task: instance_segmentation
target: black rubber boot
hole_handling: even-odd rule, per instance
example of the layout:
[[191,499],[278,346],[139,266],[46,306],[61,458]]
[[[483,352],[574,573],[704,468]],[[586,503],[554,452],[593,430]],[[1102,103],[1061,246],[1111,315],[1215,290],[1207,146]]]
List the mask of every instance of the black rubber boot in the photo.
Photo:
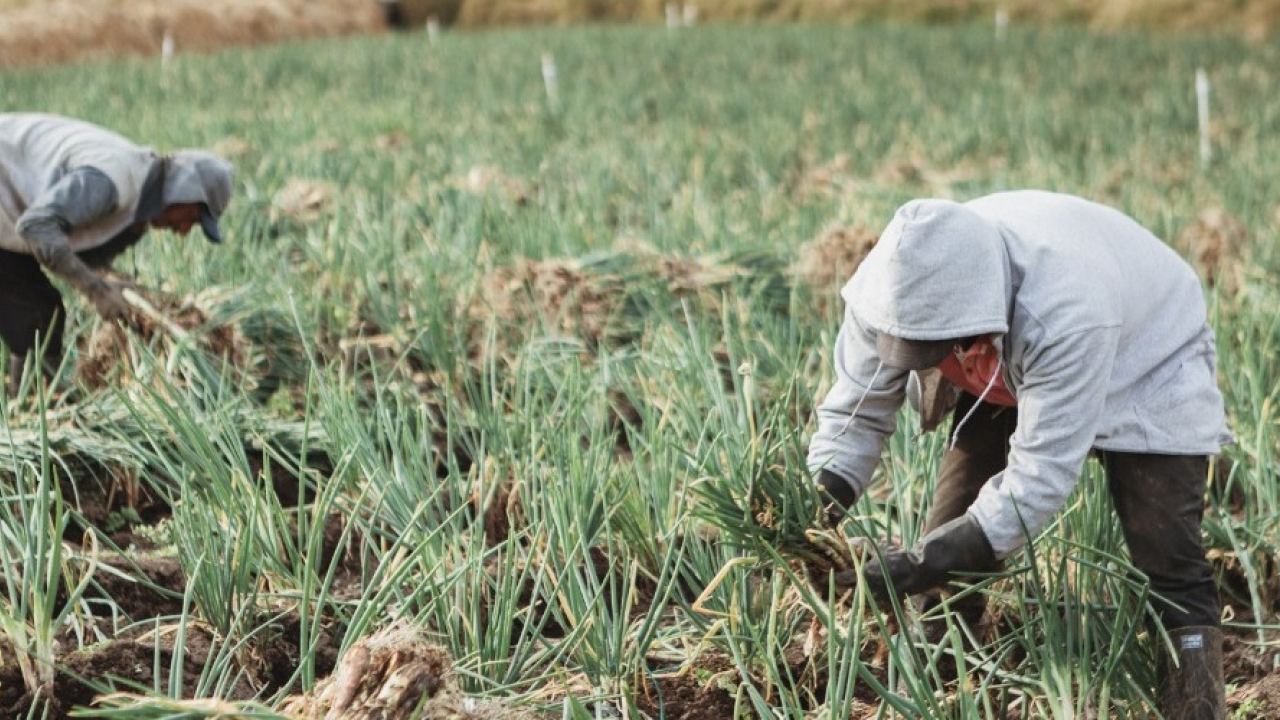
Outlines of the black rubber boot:
[[1223,671],[1222,633],[1220,628],[1208,626],[1176,628],[1169,633],[1176,654],[1174,658],[1165,657],[1159,709],[1166,720],[1223,720],[1226,715],[1225,689]]

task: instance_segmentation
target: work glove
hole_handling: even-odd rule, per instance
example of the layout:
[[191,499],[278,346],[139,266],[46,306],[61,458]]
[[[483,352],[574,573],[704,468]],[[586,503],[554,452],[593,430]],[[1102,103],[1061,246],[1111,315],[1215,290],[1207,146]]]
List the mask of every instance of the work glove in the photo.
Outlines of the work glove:
[[132,321],[132,311],[131,307],[124,297],[121,288],[112,282],[100,280],[90,285],[85,294],[93,304],[98,314],[104,321],[111,322],[119,320]]
[[965,514],[929,532],[910,550],[895,548],[883,549],[878,558],[870,558],[863,567],[863,579],[872,595],[887,600],[892,592],[900,597],[914,595],[937,587],[948,581],[956,573],[965,574],[991,572],[998,568],[997,558],[982,528],[971,515]]
[[829,526],[834,527],[843,519],[849,508],[858,500],[858,494],[850,483],[841,477],[823,468],[818,474],[817,486],[826,514],[826,519]]

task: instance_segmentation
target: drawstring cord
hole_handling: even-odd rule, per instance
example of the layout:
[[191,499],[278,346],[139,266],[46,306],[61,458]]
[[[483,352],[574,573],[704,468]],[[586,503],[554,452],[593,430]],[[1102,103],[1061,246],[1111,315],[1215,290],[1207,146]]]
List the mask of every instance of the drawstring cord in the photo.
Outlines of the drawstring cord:
[[953,431],[949,448],[950,450],[954,450],[958,441],[959,432],[982,403],[993,388],[997,380],[1001,377],[1002,358],[997,354],[997,365],[988,383],[981,394],[973,405],[957,424]]
[[842,435],[849,430],[857,417],[858,412],[862,406],[867,396],[871,391],[884,365],[883,361],[879,361],[876,370],[867,386],[865,388],[858,402],[855,406],[848,419],[842,426],[838,435]]
[[[949,445],[949,449],[955,449],[960,431],[967,423],[995,386],[996,382],[1001,376],[1003,365],[1002,358],[997,354],[997,365],[982,393],[978,397],[974,404],[955,426]],[[842,426],[838,434],[842,435],[852,427],[864,402],[874,386],[877,379],[884,366],[884,361],[880,361],[870,381],[863,391],[857,403],[846,421]],[[921,406],[923,404],[923,388],[919,388]]]

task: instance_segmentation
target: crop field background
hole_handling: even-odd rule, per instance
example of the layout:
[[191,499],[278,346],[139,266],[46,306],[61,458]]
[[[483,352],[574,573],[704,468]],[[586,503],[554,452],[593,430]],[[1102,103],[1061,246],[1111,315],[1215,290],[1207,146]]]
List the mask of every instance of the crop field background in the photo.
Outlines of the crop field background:
[[383,31],[390,27],[421,28],[428,24],[465,28],[596,23],[668,23],[787,21],[817,23],[883,21],[938,23],[989,21],[1002,17],[1017,23],[1047,25],[1067,23],[1102,31],[1153,29],[1177,32],[1213,32],[1257,40],[1275,35],[1280,26],[1280,6],[1273,0],[941,0],[694,0],[682,3],[663,0],[0,0],[0,69],[91,58],[160,54],[167,41],[183,52],[205,52],[230,46],[245,46]]
[[[0,715],[8,717],[635,717],[1144,717],[1154,715],[1154,661],[1164,634],[1146,625],[1147,587],[1130,567],[1101,475],[1091,461],[1070,504],[1037,543],[975,589],[988,597],[993,630],[980,638],[954,628],[936,658],[911,642],[920,618],[809,585],[800,516],[818,520],[803,461],[813,405],[829,385],[841,285],[898,204],[919,195],[964,199],[1005,188],[1038,187],[1080,194],[1125,209],[1193,261],[1205,277],[1231,425],[1237,437],[1211,482],[1205,529],[1225,608],[1229,705],[1238,718],[1280,713],[1277,447],[1280,235],[1280,44],[1011,27],[1001,38],[988,23],[950,27],[788,25],[537,29],[366,37],[191,56],[4,71],[0,105],[81,116],[161,149],[211,146],[237,163],[237,187],[221,246],[156,233],[115,265],[152,305],[140,333],[103,326],[68,293],[72,350],[54,389],[29,386],[0,406]],[[905,410],[874,487],[844,531],[910,542],[920,534],[943,441]],[[1211,80],[1211,161],[1198,156],[1195,69]]]

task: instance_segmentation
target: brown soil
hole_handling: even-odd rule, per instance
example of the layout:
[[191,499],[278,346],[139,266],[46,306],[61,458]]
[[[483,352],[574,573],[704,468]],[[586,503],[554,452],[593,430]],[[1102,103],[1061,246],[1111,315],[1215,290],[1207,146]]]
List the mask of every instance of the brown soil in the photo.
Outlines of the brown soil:
[[186,577],[176,557],[142,557],[129,562],[119,558],[107,560],[104,564],[114,568],[117,572],[98,572],[95,576],[95,585],[86,590],[86,597],[94,597],[112,600],[129,620],[140,620],[179,615],[182,610],[182,595],[186,588]]
[[[150,687],[154,680],[153,670],[158,654],[161,668],[167,671],[173,660],[173,645],[171,640],[161,640],[158,644],[152,640],[115,639],[61,656],[58,661],[59,672],[51,686],[40,691],[48,704],[48,718],[65,718],[73,707],[89,704],[97,693],[82,680],[105,682],[114,678],[131,680]],[[10,654],[0,667],[0,717],[26,717],[38,695],[24,690],[22,677]],[[196,626],[188,629],[183,668],[184,696],[192,695],[211,646],[208,634]]]
[[1271,673],[1258,679],[1253,683],[1241,685],[1228,695],[1227,701],[1228,711],[1232,720],[1259,719],[1274,718],[1280,715],[1280,674]]
[[733,694],[711,682],[700,679],[691,673],[681,675],[659,676],[645,689],[649,691],[637,699],[637,704],[642,711],[653,717],[664,717],[670,720],[706,720],[710,718],[729,718],[734,716],[735,703]]
[[373,32],[385,27],[385,18],[379,4],[370,0],[224,0],[215,4],[196,0],[57,0],[9,10],[0,15],[0,67],[53,63],[95,56],[159,55],[166,35],[171,38],[176,53],[204,52],[228,46],[256,45],[295,39]]
[[[543,638],[562,639],[572,628],[565,627],[553,617],[548,617],[548,607],[545,597],[535,594],[537,584],[533,578],[527,578],[520,587],[516,605],[526,609],[513,624],[511,641],[513,645],[529,627],[535,627]],[[591,573],[600,584],[612,581],[620,587],[633,568],[612,562],[606,551],[601,548],[594,547],[589,550]],[[627,622],[634,622],[646,616],[651,610],[657,587],[653,579],[642,572],[637,572],[634,603],[628,609]],[[486,571],[492,577],[507,571],[499,565],[507,560],[501,556],[496,556],[486,567]],[[485,603],[493,603],[486,586],[484,591]],[[579,573],[586,570],[586,564],[578,566]],[[483,617],[487,618],[489,610],[485,607]]]
[[697,659],[696,668],[685,668],[677,670],[654,667],[644,686],[636,695],[636,704],[641,711],[652,717],[664,717],[676,720],[705,720],[711,718],[733,718],[735,702],[733,694],[717,683],[717,677],[737,676],[730,659],[722,655],[708,653]]
[[[146,485],[125,468],[105,465],[100,461],[64,456],[63,461],[72,469],[69,475],[60,479],[62,495],[87,523],[98,529],[121,549],[151,550],[151,542],[135,532],[135,528],[153,525],[171,514],[171,508],[164,499],[151,492]],[[312,450],[305,459],[305,467],[299,470],[276,461],[258,448],[245,447],[251,478],[265,475],[283,508],[293,508],[312,502],[310,491],[316,479],[330,476],[333,472],[333,462],[322,452]]]
[[1257,634],[1250,633],[1246,635],[1227,633],[1224,643],[1224,674],[1229,690],[1227,695],[1228,711],[1233,718],[1272,718],[1280,716],[1280,673],[1275,672],[1280,663],[1280,651],[1276,650],[1276,633],[1270,632],[1267,639],[1271,648],[1261,649],[1248,643],[1257,641]]
[[[1253,600],[1249,591],[1249,577],[1254,576],[1261,606],[1264,613],[1273,614],[1280,610],[1280,568],[1275,557],[1264,550],[1255,551],[1245,564],[1235,551],[1212,549],[1207,553],[1213,567],[1226,611],[1232,619],[1244,622],[1253,621]],[[1266,618],[1259,619],[1265,622]]]
[[[20,717],[30,710],[38,695],[47,702],[50,718],[65,718],[73,707],[89,705],[99,691],[86,683],[119,686],[121,680],[152,688],[156,661],[166,674],[175,654],[176,619],[182,612],[186,577],[175,557],[146,556],[128,560],[97,547],[99,565],[84,596],[97,615],[84,626],[85,631],[101,633],[111,639],[80,649],[56,653],[57,674],[51,686],[36,693],[26,690],[21,671],[10,648],[0,653],[0,717]],[[248,682],[224,700],[248,700],[260,689],[268,693],[283,687],[294,674],[303,655],[299,643],[301,628],[299,617],[291,613],[274,619],[236,654],[236,661],[246,672]],[[210,630],[196,620],[187,623],[182,676],[184,697],[191,697],[214,644]],[[326,677],[336,665],[338,649],[336,630],[322,626],[317,644],[311,650],[317,676]],[[75,635],[65,629],[57,640],[59,647],[75,648],[80,645]],[[326,540],[334,545],[341,528],[338,522],[334,528],[326,527]],[[107,611],[107,602],[113,603],[115,611]]]
[[167,504],[147,491],[146,487],[128,470],[66,459],[76,469],[71,477],[65,477],[60,481],[62,494],[87,523],[97,528],[120,547],[127,548],[132,544],[141,549],[149,549],[149,541],[132,534],[135,526],[153,524],[171,513]]

